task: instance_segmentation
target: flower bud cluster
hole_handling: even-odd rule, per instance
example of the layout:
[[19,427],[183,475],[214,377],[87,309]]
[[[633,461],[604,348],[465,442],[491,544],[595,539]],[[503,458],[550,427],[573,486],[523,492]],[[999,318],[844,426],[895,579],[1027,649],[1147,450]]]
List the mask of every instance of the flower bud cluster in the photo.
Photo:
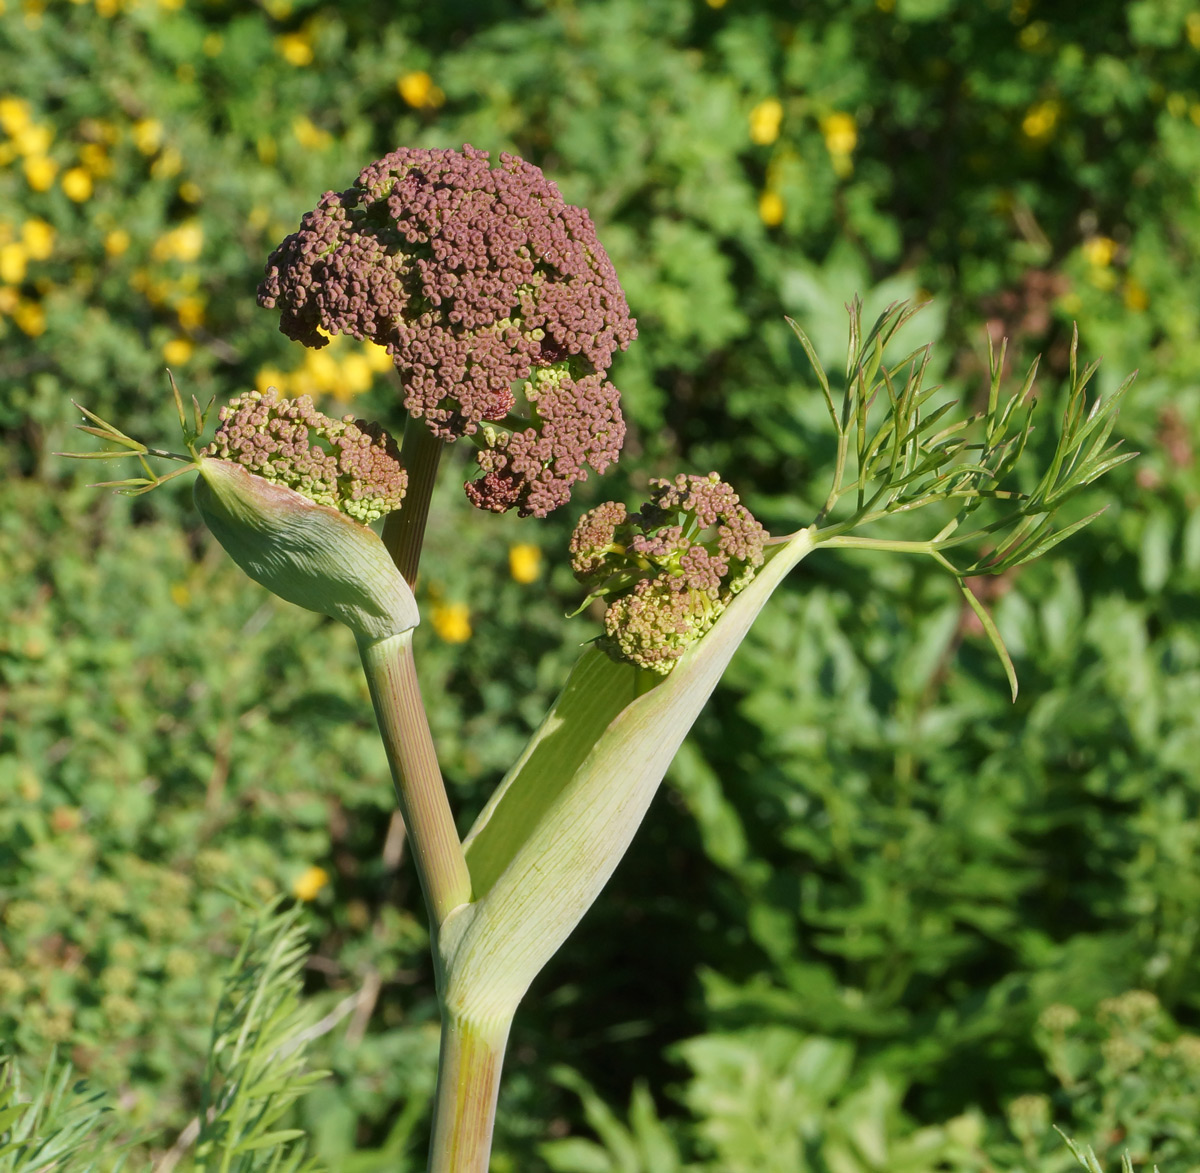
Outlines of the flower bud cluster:
[[708,630],[762,564],[767,533],[728,485],[715,472],[706,477],[681,475],[672,480],[653,480],[650,502],[631,515],[620,502],[606,502],[582,516],[570,544],[572,567],[577,579],[592,591],[590,597],[607,599],[602,645],[613,655],[665,675],[685,651]]
[[308,395],[292,400],[281,398],[273,388],[265,394],[252,390],[236,397],[219,411],[220,423],[213,441],[201,455],[235,462],[260,477],[298,492],[318,504],[330,506],[365,525],[400,507],[408,481],[394,441],[379,425],[345,416],[340,422],[317,411]]
[[617,457],[625,433],[616,391],[605,378],[613,353],[637,336],[623,291],[586,211],[567,204],[538,168],[514,156],[502,154],[497,168],[488,165],[488,153],[465,146],[462,151],[401,149],[368,166],[346,192],[329,192],[271,255],[259,293],[260,305],[280,310],[282,332],[314,349],[326,345],[329,334],[345,334],[385,346],[403,380],[406,409],[444,441],[475,435],[483,476],[469,485],[468,496],[480,508],[539,516],[563,503],[588,466],[600,472]]

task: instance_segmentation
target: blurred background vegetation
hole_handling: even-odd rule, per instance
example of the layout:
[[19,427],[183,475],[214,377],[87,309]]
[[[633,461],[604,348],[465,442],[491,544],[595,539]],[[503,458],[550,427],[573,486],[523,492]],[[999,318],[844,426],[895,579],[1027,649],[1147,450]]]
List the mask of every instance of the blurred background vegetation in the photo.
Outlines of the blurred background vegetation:
[[1122,1149],[1178,1173],[1200,1166],[1200,513],[1194,448],[1200,406],[1200,13],[1193,0],[409,0],[0,0],[0,1041],[36,1068],[56,1045],[148,1135],[135,1167],[167,1148],[194,1113],[217,984],[237,946],[230,885],[305,901],[312,943],[305,988],[314,1015],[343,1015],[312,1049],[331,1072],[298,1113],[331,1169],[420,1169],[437,1034],[423,917],[350,635],[271,598],[240,575],[200,529],[186,484],[135,502],[83,487],[90,473],[53,455],[78,446],[72,398],[168,446],[175,433],[163,367],[203,401],[268,384],[401,427],[397,390],[375,354],[344,340],[318,353],[286,341],[253,295],[266,255],[319,196],[398,144],[514,151],[538,164],[595,219],[639,320],[641,338],[613,368],[632,428],[621,467],[546,522],[473,514],[458,491],[467,455],[448,459],[421,582],[420,665],[444,768],[464,829],[549,702],[591,627],[561,617],[578,603],[563,553],[580,509],[665,473],[722,471],[777,533],[808,523],[825,492],[834,449],[823,404],[783,315],[800,320],[830,365],[843,353],[846,299],[920,298],[938,377],[968,402],[983,392],[987,335],[1009,337],[1014,368],[1042,352],[1043,435],[1057,406],[1073,320],[1105,390],[1141,368],[1118,428],[1141,453],[1079,505],[1110,510],[1046,561],[980,588],[1012,650],[1024,691],[1011,705],[1000,669],[948,578],[913,560],[828,554],[806,561],[765,613],[671,771],[664,791],[605,895],[529,994],[511,1041],[493,1169],[574,1173],[1054,1170],[1070,1165],[1054,1123],[1113,1163]]

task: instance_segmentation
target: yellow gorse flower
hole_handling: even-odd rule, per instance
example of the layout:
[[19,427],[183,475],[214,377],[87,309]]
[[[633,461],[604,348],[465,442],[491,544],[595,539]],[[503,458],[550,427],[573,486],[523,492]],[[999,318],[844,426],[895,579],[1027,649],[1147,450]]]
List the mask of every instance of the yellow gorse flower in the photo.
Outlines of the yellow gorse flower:
[[1059,119],[1061,110],[1060,105],[1056,100],[1050,99],[1035,104],[1029,108],[1024,117],[1021,126],[1023,134],[1033,142],[1045,142],[1052,136]]
[[759,200],[759,214],[762,221],[768,228],[777,226],[783,221],[786,209],[782,198],[776,191],[768,190],[761,193]]
[[41,156],[45,155],[54,139],[54,132],[52,127],[42,124],[34,124],[30,123],[22,126],[19,130],[12,133],[13,142],[20,154],[26,156]]
[[777,98],[770,98],[761,102],[752,109],[749,116],[749,130],[751,141],[758,145],[769,145],[778,138],[783,114],[783,105]]
[[168,341],[162,348],[163,358],[168,365],[179,366],[187,362],[191,357],[194,351],[194,345],[188,338],[177,337]]
[[26,275],[27,251],[22,243],[14,241],[0,246],[0,280],[8,284],[15,285],[23,281]]
[[106,254],[111,257],[118,257],[128,250],[131,241],[130,235],[125,229],[117,228],[109,231],[105,236],[104,245]]
[[40,336],[46,330],[46,317],[44,309],[40,303],[21,299],[12,311],[12,318],[22,332],[31,337]]
[[161,261],[173,258],[185,262],[192,262],[198,259],[203,248],[204,236],[203,228],[199,221],[191,220],[171,229],[156,240],[151,250],[153,259]]
[[445,642],[454,644],[466,642],[472,635],[469,607],[464,603],[437,603],[432,607],[430,618],[435,632]]
[[319,866],[314,865],[309,867],[295,879],[292,885],[292,892],[295,898],[303,902],[310,902],[316,898],[324,887],[328,885],[330,878],[326,870]]
[[309,65],[313,60],[313,52],[310,34],[304,31],[299,31],[279,36],[276,40],[276,46],[281,55],[288,63],[296,67],[303,67]]
[[522,543],[511,546],[509,550],[509,562],[510,574],[515,581],[522,584],[532,583],[539,577],[542,557],[540,548],[536,545]]
[[1105,268],[1111,264],[1114,258],[1117,246],[1114,240],[1105,236],[1094,236],[1084,242],[1081,248],[1084,257],[1090,265],[1099,268]]
[[31,219],[24,222],[21,227],[21,240],[30,259],[45,260],[52,255],[56,233],[54,227],[42,219]]
[[63,191],[73,202],[80,203],[87,201],[93,193],[93,181],[90,173],[84,167],[74,167],[65,172],[60,180]]
[[0,98],[0,126],[9,136],[16,136],[22,129],[30,124],[32,118],[30,104],[25,100],[12,95],[6,95]]
[[155,119],[143,119],[134,123],[132,130],[133,141],[139,152],[145,155],[151,155],[157,152],[163,140],[164,129],[162,123]]
[[819,121],[828,152],[834,156],[850,156],[857,144],[857,125],[853,116],[844,112],[834,112],[824,117]]
[[38,156],[24,159],[23,168],[27,183],[34,191],[45,192],[51,187],[58,170],[58,165],[48,157]]
[[292,132],[298,143],[307,150],[325,150],[332,142],[332,135],[328,131],[318,127],[306,116],[301,115],[293,119],[291,126]]
[[413,108],[436,108],[444,103],[444,93],[433,81],[430,75],[424,70],[406,72],[397,79],[397,91],[406,103]]

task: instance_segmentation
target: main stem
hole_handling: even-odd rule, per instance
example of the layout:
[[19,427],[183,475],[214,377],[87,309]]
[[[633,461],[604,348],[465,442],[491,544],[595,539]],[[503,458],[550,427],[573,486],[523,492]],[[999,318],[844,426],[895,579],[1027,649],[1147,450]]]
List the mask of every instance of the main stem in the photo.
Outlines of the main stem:
[[[440,957],[438,933],[450,912],[471,900],[471,880],[448,803],[416,677],[409,633],[360,649],[379,725],[391,766],[399,803],[430,914],[435,961]],[[441,1042],[428,1173],[487,1173],[503,1057],[510,1022],[477,1024],[443,1003]],[[408,418],[400,456],[409,478],[403,509],[386,517],[382,538],[394,562],[410,585],[415,585],[431,499],[444,442],[432,435],[421,420]]]
[[370,644],[360,644],[360,653],[385,750],[390,764],[401,814],[412,846],[413,855],[435,935],[451,911],[471,900],[471,881],[437,761],[416,675],[410,631]]
[[428,1173],[487,1173],[503,1057],[510,1025],[509,1021],[480,1025],[458,1015],[443,1006],[440,1053]]

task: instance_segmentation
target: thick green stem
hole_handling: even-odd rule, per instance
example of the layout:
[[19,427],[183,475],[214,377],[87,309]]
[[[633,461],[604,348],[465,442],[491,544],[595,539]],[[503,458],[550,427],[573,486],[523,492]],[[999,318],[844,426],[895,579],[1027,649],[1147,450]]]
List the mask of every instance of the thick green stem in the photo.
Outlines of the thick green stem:
[[360,652],[380,731],[394,779],[400,811],[407,829],[418,874],[435,933],[453,909],[470,901],[471,881],[440,772],[416,676],[411,643],[412,631],[372,643],[360,643]]
[[444,1007],[432,1136],[428,1168],[429,1173],[487,1173],[502,1063],[510,1022],[505,1021],[477,1024]]
[[408,485],[402,509],[388,515],[383,526],[382,538],[395,563],[411,586],[415,585],[430,503],[444,442],[433,435],[421,420],[410,417],[406,423],[401,452],[401,461],[408,474]]

